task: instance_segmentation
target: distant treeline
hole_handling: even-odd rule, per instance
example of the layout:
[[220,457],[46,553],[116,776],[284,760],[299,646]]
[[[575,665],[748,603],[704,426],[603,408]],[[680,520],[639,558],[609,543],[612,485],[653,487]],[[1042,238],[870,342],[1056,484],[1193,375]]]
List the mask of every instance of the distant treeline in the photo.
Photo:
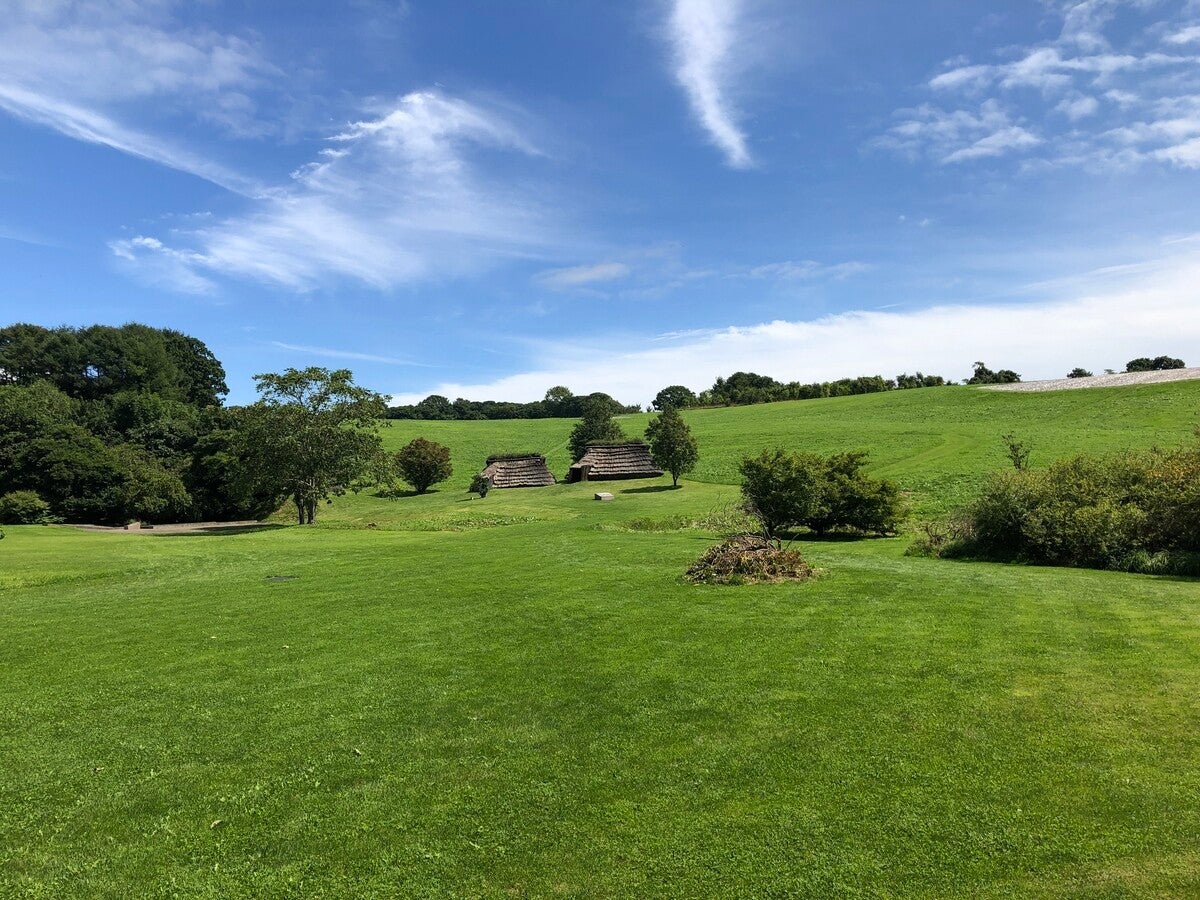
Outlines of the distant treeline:
[[443,395],[430,395],[416,404],[390,407],[385,416],[390,419],[443,420],[485,420],[563,418],[581,418],[587,405],[595,403],[605,406],[611,415],[641,412],[640,407],[621,404],[609,395],[601,392],[584,395],[575,395],[567,387],[557,386],[548,390],[542,400],[525,403],[498,401],[473,401],[462,398],[451,401]]
[[695,403],[688,405],[711,406],[745,405],[786,400],[805,400],[885,392],[894,390],[938,386],[948,383],[943,377],[927,375],[919,372],[912,375],[904,373],[891,380],[880,375],[861,376],[830,381],[808,383],[794,382],[782,383],[771,377],[749,372],[737,372],[727,378],[718,377],[711,388],[696,395]]

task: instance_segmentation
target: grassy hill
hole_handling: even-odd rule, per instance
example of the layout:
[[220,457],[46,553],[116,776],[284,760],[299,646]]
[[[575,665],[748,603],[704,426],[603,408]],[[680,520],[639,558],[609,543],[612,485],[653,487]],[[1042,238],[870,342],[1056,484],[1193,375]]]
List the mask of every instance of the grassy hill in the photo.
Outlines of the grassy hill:
[[587,484],[466,496],[465,485],[488,451],[544,449],[561,472],[568,422],[397,423],[384,432],[392,447],[420,433],[453,447],[455,483],[425,497],[345,497],[322,511],[323,524],[210,537],[86,533],[64,528],[10,528],[0,550],[0,896],[60,897],[465,896],[791,896],[1040,897],[1197,896],[1200,887],[1200,585],[1190,580],[905,558],[905,539],[803,542],[803,553],[826,574],[806,584],[727,588],[685,585],[678,576],[715,536],[684,524],[736,502],[735,460],[764,446],[871,449],[878,465],[932,508],[1003,462],[997,434],[1011,429],[1035,445],[1035,462],[1059,453],[1183,440],[1200,408],[1200,385],[1006,396],[960,388],[690,413],[706,457],[700,478],[673,492],[660,483],[620,482],[614,503],[595,503]]
[[[1082,451],[1104,451],[1174,444],[1189,439],[1200,420],[1200,380],[1161,385],[1038,393],[1004,393],[954,386],[851,397],[688,411],[685,415],[701,447],[701,462],[689,479],[715,485],[739,483],[737,467],[743,457],[774,447],[829,453],[850,448],[870,451],[872,474],[892,479],[912,495],[919,514],[934,514],[966,499],[989,472],[1008,464],[1000,435],[1011,432],[1033,446],[1033,465]],[[456,475],[442,489],[464,490],[490,453],[532,451],[545,454],[552,470],[561,479],[570,463],[566,440],[575,421],[551,419],[485,422],[442,422],[394,421],[382,430],[385,445],[394,450],[418,435],[450,446]],[[619,418],[629,437],[641,437],[651,416],[639,415]],[[387,507],[380,507],[376,518],[389,519]]]

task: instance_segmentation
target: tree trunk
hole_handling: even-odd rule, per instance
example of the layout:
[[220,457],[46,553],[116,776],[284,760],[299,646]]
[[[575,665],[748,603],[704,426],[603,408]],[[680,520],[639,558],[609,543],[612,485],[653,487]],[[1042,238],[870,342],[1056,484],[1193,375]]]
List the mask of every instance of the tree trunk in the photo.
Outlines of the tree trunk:
[[673,487],[678,487],[678,473],[674,472],[671,472],[672,477],[673,481]]
[[300,525],[305,525],[305,510],[303,502],[299,494],[294,494],[293,501],[297,509],[298,523]]
[[315,499],[311,498],[307,501],[307,524],[312,525],[315,521],[317,503]]

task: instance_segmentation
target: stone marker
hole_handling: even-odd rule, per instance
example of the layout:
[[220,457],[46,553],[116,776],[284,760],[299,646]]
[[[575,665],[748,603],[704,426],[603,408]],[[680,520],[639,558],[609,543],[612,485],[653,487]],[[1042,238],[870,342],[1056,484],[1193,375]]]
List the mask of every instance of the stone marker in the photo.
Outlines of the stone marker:
[[598,501],[610,501],[614,499],[613,493],[605,492],[598,492],[594,494],[594,499]]

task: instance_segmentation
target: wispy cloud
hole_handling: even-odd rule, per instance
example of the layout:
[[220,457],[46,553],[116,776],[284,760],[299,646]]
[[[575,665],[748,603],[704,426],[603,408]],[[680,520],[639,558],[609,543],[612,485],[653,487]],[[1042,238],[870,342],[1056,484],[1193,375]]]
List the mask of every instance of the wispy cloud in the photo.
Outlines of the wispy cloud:
[[738,122],[739,117],[731,96],[734,78],[738,70],[737,61],[733,58],[738,39],[739,19],[745,9],[742,0],[673,0],[670,9],[668,29],[674,53],[675,76],[687,95],[692,111],[713,142],[723,153],[728,164],[735,168],[747,168],[753,164],[746,137]]
[[1072,0],[1050,4],[1063,21],[1057,38],[1041,44],[997,50],[1003,61],[982,63],[957,58],[925,86],[938,101],[896,112],[898,123],[872,143],[915,158],[928,157],[945,164],[1029,154],[1044,164],[1108,167],[1164,162],[1185,168],[1195,165],[1189,140],[1200,133],[1200,57],[1188,54],[1187,45],[1200,40],[1200,25],[1182,26],[1190,5],[1178,2],[1125,4],[1134,15],[1155,12],[1166,16],[1156,21],[1143,17],[1141,29],[1124,29],[1119,47],[1107,32],[1121,4],[1116,0]]
[[374,117],[351,124],[333,136],[315,160],[292,173],[291,182],[261,193],[247,212],[212,225],[180,232],[169,247],[166,241],[146,236],[115,243],[116,253],[148,261],[164,253],[181,254],[192,271],[253,279],[296,290],[307,290],[334,278],[347,278],[381,289],[412,281],[477,271],[501,258],[537,256],[551,242],[562,242],[561,229],[551,229],[545,203],[525,190],[472,164],[473,150],[506,151],[523,159],[539,155],[530,140],[499,111],[429,91],[406,95]]
[[141,120],[174,121],[184,117],[238,136],[262,133],[255,94],[280,74],[247,39],[206,29],[184,28],[172,22],[172,2],[96,3],[66,2],[6,2],[0,22],[0,110],[58,131],[74,139],[100,144],[203,177],[231,190],[251,193],[255,186],[221,166],[155,136]]
[[765,264],[754,267],[749,270],[749,276],[755,278],[776,278],[795,281],[810,281],[826,279],[841,280],[870,270],[871,266],[867,263],[855,261],[833,264],[827,264],[812,260],[787,261]]
[[629,266],[620,262],[604,262],[590,265],[584,265],[546,270],[535,275],[535,281],[548,288],[555,290],[567,290],[625,278],[630,272]]
[[449,396],[537,400],[551,384],[565,384],[578,391],[603,390],[627,402],[647,402],[662,385],[682,383],[701,390],[718,376],[749,369],[784,380],[812,381],[870,373],[891,374],[918,369],[954,378],[967,377],[973,359],[1016,369],[1027,378],[1060,377],[1075,364],[1099,370],[1139,356],[1166,351],[1192,362],[1200,359],[1200,317],[1194,316],[1194,285],[1200,282],[1200,257],[1193,253],[1127,272],[1107,271],[1071,281],[1038,300],[1020,304],[940,306],[909,312],[854,311],[809,321],[774,321],[751,326],[678,333],[663,341],[648,340],[631,350],[627,335],[617,341],[542,346],[538,362],[527,371],[486,383],[431,385],[425,393],[401,396],[407,402],[434,391]]
[[295,353],[326,358],[379,363],[388,365],[433,368],[433,366],[415,362],[409,359],[315,346],[294,344],[278,341],[269,341],[270,346]]

